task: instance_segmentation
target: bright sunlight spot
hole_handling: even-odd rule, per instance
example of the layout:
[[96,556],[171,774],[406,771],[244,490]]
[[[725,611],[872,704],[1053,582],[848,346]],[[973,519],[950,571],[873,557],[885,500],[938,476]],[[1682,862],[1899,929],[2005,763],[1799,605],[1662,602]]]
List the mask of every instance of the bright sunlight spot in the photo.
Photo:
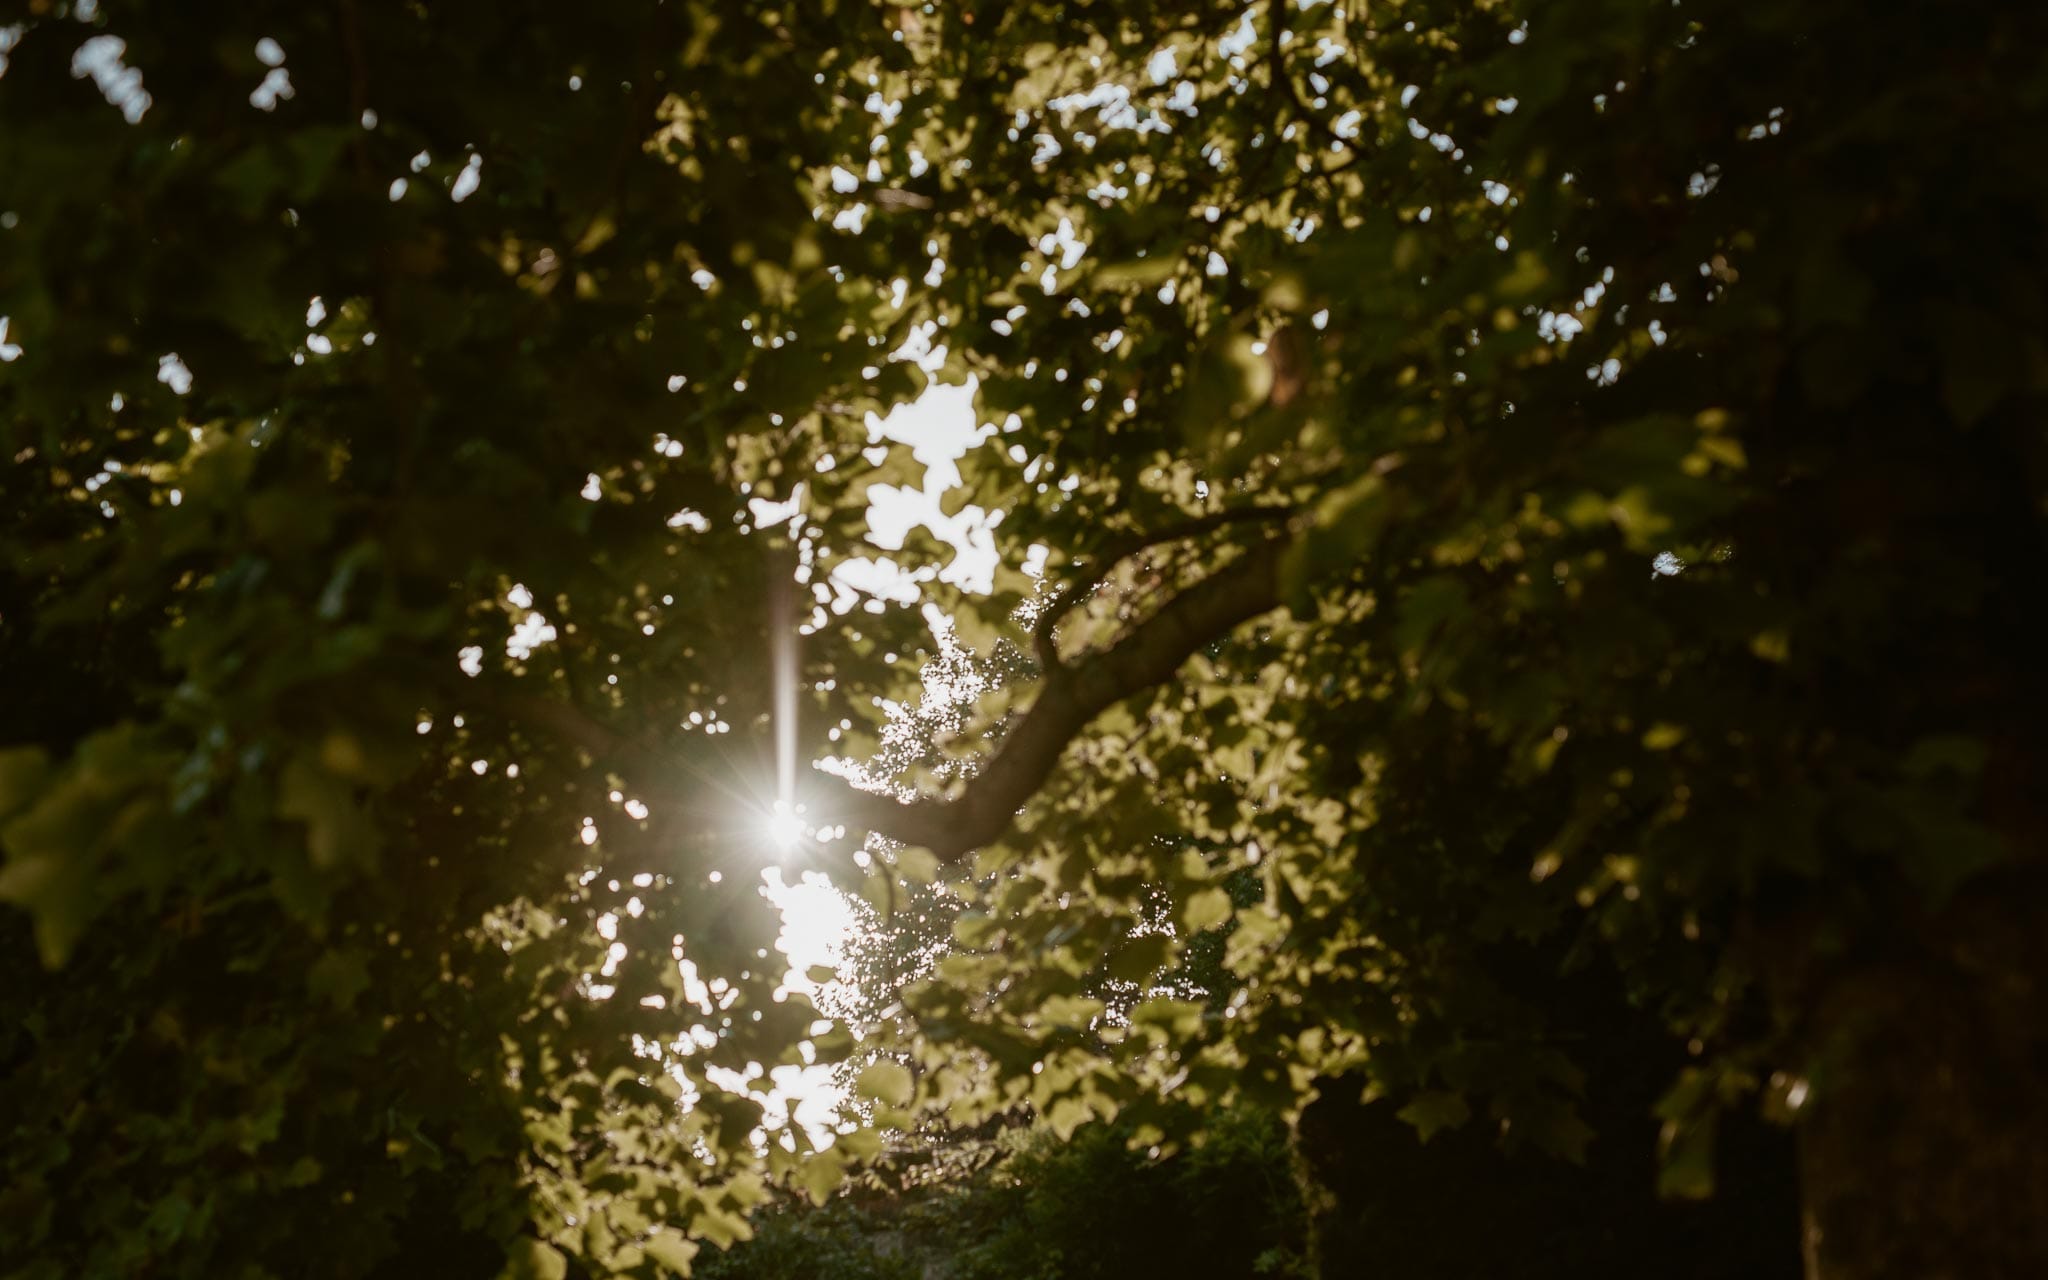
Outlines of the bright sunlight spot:
[[806,836],[806,825],[800,815],[790,811],[779,803],[765,818],[767,836],[778,850],[787,851],[794,848]]

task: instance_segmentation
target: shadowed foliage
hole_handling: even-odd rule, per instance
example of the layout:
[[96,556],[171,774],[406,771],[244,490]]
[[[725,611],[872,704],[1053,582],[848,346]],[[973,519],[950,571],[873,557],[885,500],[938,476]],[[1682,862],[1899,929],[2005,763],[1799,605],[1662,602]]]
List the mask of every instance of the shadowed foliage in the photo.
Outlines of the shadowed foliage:
[[[1165,1154],[1229,1109],[1387,1136],[1387,1111],[1426,1141],[1409,1196],[1436,1161],[1588,1162],[1556,1195],[1711,1197],[1725,1130],[1739,1216],[1789,1256],[1767,1123],[1797,1143],[1803,1261],[1814,1278],[2035,1277],[2048,1267],[2048,930],[2039,595],[2048,494],[2048,170],[2026,162],[2048,122],[2048,13],[2030,5],[1460,0],[930,4],[713,0],[305,5],[19,0],[0,6],[0,1121],[0,1273],[13,1277],[674,1275],[784,1189],[822,1202],[895,1134],[1028,1113],[1074,1151],[1035,1167],[1045,1195],[1111,1156],[1093,1125]],[[927,927],[879,1006],[831,1017],[786,981],[759,872],[780,856]],[[977,434],[942,502],[996,548],[985,580],[926,524],[874,567],[869,500],[932,462],[869,424],[931,383],[973,378]],[[856,1096],[830,1141],[764,1108],[770,1070],[848,1062]],[[801,802],[811,833],[783,855],[763,835],[775,799]],[[831,754],[871,764],[866,788],[777,764]],[[1427,1270],[1491,1243],[1446,1235]]]

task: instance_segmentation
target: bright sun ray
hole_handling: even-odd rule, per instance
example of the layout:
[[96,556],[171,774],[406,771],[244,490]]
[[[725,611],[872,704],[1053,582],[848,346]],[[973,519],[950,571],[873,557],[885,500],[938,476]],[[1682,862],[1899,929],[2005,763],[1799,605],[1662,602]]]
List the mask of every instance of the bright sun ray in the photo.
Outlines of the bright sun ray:
[[[772,649],[773,713],[776,744],[776,802],[778,813],[793,818],[795,803],[795,783],[797,744],[797,685],[799,677],[792,603],[794,582],[778,574],[770,589],[770,626]],[[778,843],[786,846],[794,843],[796,835],[783,840],[778,831]]]

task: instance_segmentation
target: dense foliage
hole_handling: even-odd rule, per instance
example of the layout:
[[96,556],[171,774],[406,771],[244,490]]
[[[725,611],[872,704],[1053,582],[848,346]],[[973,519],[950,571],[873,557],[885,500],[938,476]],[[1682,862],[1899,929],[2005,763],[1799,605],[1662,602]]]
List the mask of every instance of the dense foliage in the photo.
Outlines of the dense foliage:
[[[2033,591],[2044,552],[2044,170],[2016,162],[2048,123],[2048,20],[2033,6],[1610,0],[927,5],[690,2],[182,7],[149,0],[37,0],[0,7],[0,679],[0,1098],[0,1260],[16,1276],[661,1274],[738,1237],[778,1182],[823,1198],[886,1131],[938,1111],[965,1126],[1029,1105],[1062,1138],[1109,1117],[1163,1152],[1217,1104],[1293,1116],[1320,1093],[1387,1100],[1425,1138],[1449,1128],[1572,1159],[1593,1139],[1552,979],[1610,963],[1685,1061],[1659,1105],[1662,1189],[1706,1195],[1719,1116],[1737,1106],[1798,1127],[1813,1265],[1823,1275],[2034,1275],[2048,1255],[2041,671]],[[799,797],[822,837],[807,855],[891,916],[916,884],[953,928],[862,1046],[863,1119],[826,1149],[762,1111],[768,1070],[846,1058],[852,1031],[786,985],[758,878],[780,759],[866,756],[956,644],[1002,669],[951,691],[944,740],[884,761],[908,805],[815,774]],[[913,606],[860,590],[870,492],[916,481],[920,459],[868,426],[931,375],[974,379],[983,432],[947,502],[1001,514],[992,589],[970,592],[929,529],[890,553],[920,594]],[[1169,980],[1193,938],[1216,950],[1207,982]],[[795,695],[778,706],[776,658],[796,632]]]
[[764,1215],[754,1241],[700,1262],[699,1274],[718,1280],[891,1280],[926,1277],[948,1280],[1078,1280],[1146,1275],[1301,1276],[1306,1213],[1283,1129],[1272,1118],[1222,1112],[1214,1118],[1203,1145],[1161,1161],[1129,1146],[1129,1129],[1092,1124],[1061,1143],[1046,1133],[1012,1128],[984,1146],[996,1157],[970,1174],[919,1183],[889,1196],[855,1194],[818,1209],[797,1205]]

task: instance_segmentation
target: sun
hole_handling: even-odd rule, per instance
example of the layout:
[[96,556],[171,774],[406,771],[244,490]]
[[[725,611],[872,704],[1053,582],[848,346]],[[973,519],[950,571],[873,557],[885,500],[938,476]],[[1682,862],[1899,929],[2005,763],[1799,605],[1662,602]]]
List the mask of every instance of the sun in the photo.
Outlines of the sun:
[[779,804],[765,817],[765,830],[770,841],[779,849],[787,851],[797,846],[808,833],[808,827],[800,814],[793,812]]

